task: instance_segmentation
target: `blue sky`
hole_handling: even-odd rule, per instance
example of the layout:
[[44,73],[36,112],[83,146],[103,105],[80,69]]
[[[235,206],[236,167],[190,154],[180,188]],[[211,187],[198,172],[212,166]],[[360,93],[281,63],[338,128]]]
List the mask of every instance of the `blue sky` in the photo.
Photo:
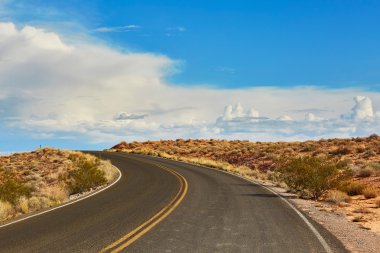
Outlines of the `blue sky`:
[[[27,104],[27,97],[22,99],[24,106],[11,106],[9,94],[38,94],[38,87],[34,93],[30,86],[56,85],[54,91],[67,86],[65,78],[70,75],[69,80],[83,79],[80,73],[57,73],[71,60],[67,59],[63,62],[59,71],[50,69],[50,79],[40,77],[39,72],[46,67],[34,71],[35,82],[27,85],[24,79],[16,81],[11,78],[16,69],[3,69],[10,77],[0,81],[4,93],[0,108],[13,108],[0,115],[1,142],[0,151],[31,149],[39,144],[69,148],[102,148],[120,139],[137,140],[177,137],[195,137],[244,138],[255,140],[285,140],[318,138],[326,136],[350,137],[378,131],[374,121],[348,124],[335,121],[345,118],[344,114],[355,115],[354,106],[367,108],[367,116],[376,117],[379,108],[380,74],[380,31],[377,27],[380,22],[380,1],[333,0],[307,1],[89,1],[24,1],[0,0],[0,22],[13,24],[19,35],[31,40],[22,29],[26,26],[40,29],[42,38],[36,48],[40,48],[47,33],[53,33],[59,37],[59,41],[52,39],[49,43],[63,43],[81,56],[92,47],[106,48],[119,58],[134,56],[141,64],[141,80],[151,76],[150,82],[157,81],[162,89],[156,92],[181,94],[187,98],[169,104],[166,97],[161,100],[152,95],[141,106],[137,103],[124,104],[121,99],[114,112],[109,109],[101,114],[86,109],[89,102],[84,102],[82,92],[76,102],[86,113],[86,121],[80,121],[85,130],[77,131],[70,129],[78,126],[79,118],[74,120],[67,116],[78,113],[65,108],[34,111],[30,108],[43,98]],[[251,117],[249,123],[243,122],[231,128],[231,123],[225,124],[216,121],[217,117],[244,119],[248,114],[239,113],[239,101],[247,108],[254,107],[265,118],[274,120],[264,124]],[[284,115],[293,120],[299,131],[276,134],[263,134],[262,124],[273,126],[273,133],[279,133],[283,126],[276,121]],[[312,113],[319,121],[306,131],[302,113]],[[125,93],[149,93],[151,88],[132,89],[126,84],[119,83]],[[96,128],[108,120],[118,121],[117,134],[112,135],[112,128]],[[115,59],[108,55],[109,65],[114,65],[114,73],[128,72],[128,64],[119,69]],[[54,125],[64,122],[70,130],[53,127],[41,129],[41,122]],[[115,120],[115,115],[122,112],[126,115],[141,114],[145,117],[119,119]],[[104,101],[115,94],[92,94],[93,98]],[[236,116],[227,117],[222,107],[235,104],[231,113]],[[178,130],[174,136],[163,133],[165,128]],[[316,102],[309,105],[301,99],[291,97],[297,95]],[[110,78],[98,75],[99,87]],[[334,133],[335,124],[341,124],[344,132]],[[370,106],[367,100],[351,100],[357,96],[364,96],[370,100]],[[212,102],[214,97],[225,102],[223,106]],[[332,103],[330,98],[335,94],[342,96]],[[130,75],[121,77],[117,80],[132,80]],[[207,102],[192,103],[194,97]],[[20,75],[31,72],[24,64],[21,68],[27,68]],[[148,133],[138,130],[149,125]],[[264,101],[274,101],[277,105],[268,105]],[[134,130],[123,131],[119,129],[129,129],[131,123]],[[54,102],[44,101],[50,107]],[[29,49],[42,54],[38,49]],[[183,117],[182,121],[174,120]]]
[[[175,82],[187,85],[205,83],[219,87],[276,86],[314,85],[328,87],[363,86],[369,89],[379,90],[380,78],[379,68],[380,64],[380,30],[376,28],[380,21],[380,1],[370,1],[325,0],[317,1],[157,1],[15,1],[10,8],[14,8],[14,22],[39,24],[54,28],[55,23],[67,32],[72,31],[72,23],[62,27],[64,22],[75,22],[94,36],[122,49],[161,53],[183,61],[182,72],[172,77]],[[96,32],[97,27],[119,27],[137,24],[140,28],[126,31]],[[34,12],[35,8],[41,11]]]

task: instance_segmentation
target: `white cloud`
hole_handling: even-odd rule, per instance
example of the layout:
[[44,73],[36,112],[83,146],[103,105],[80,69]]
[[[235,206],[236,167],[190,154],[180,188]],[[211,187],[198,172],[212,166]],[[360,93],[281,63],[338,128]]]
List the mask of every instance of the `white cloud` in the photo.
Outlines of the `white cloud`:
[[288,115],[284,115],[282,116],[281,116],[277,119],[280,121],[292,121],[293,119]]
[[310,112],[306,114],[305,117],[305,121],[311,122],[320,121],[324,119],[322,118],[317,116],[313,113],[310,113]]
[[254,108],[252,108],[248,110],[247,115],[248,117],[257,118],[260,116],[259,112]]
[[[352,117],[338,117],[327,119],[317,116],[312,113],[307,113],[304,120],[295,120],[288,115],[281,116],[276,119],[272,119],[267,117],[260,117],[253,120],[247,117],[243,118],[226,117],[226,112],[230,112],[232,106],[226,106],[224,117],[219,117],[216,123],[219,128],[224,130],[219,133],[233,136],[240,135],[245,132],[245,136],[255,136],[255,138],[262,140],[298,140],[322,138],[337,137],[346,137],[367,135],[380,132],[380,112],[373,113],[373,109],[370,97],[355,97],[354,99],[356,104],[352,110]],[[238,110],[242,111],[242,107]]]
[[181,26],[178,26],[174,27],[169,27],[165,29],[168,31],[164,34],[168,37],[177,36],[175,35],[180,35],[180,34],[185,32],[186,30],[186,28]]
[[105,27],[99,27],[95,29],[95,31],[100,32],[128,32],[135,31],[141,28],[141,26],[132,24],[130,25],[121,26]]
[[[379,132],[380,112],[374,113],[370,97],[375,101],[380,101],[380,93],[352,89],[327,90],[310,87],[280,88],[266,87],[227,90],[208,88],[204,86],[192,87],[169,84],[165,78],[174,72],[178,63],[174,60],[162,55],[135,52],[123,53],[105,46],[78,41],[74,44],[68,44],[57,34],[30,26],[18,29],[11,23],[0,23],[0,94],[0,126],[30,131],[34,136],[60,138],[67,136],[86,137],[93,142],[115,142],[123,139],[132,140],[175,138],[239,138],[255,140],[288,140],[334,136],[343,137]],[[366,98],[357,98],[355,106],[349,118],[339,118],[341,114],[347,112],[352,105],[352,99],[361,93]],[[310,116],[305,122],[305,112],[313,108],[313,112],[318,112],[318,116]],[[252,109],[245,110],[242,105]],[[287,117],[278,118],[286,113]],[[224,106],[224,113],[220,117]]]
[[124,112],[120,112],[116,114],[115,114],[113,118],[115,119],[113,120],[132,120],[143,119],[148,115],[144,114],[131,114]]
[[357,120],[370,119],[374,116],[373,110],[372,103],[371,99],[369,97],[361,96],[357,96],[353,99],[355,100],[355,105],[352,110],[352,114],[351,116],[353,120]]
[[185,32],[186,30],[186,28],[181,26],[177,26],[175,27],[171,27],[167,28],[168,31],[181,32]]
[[249,109],[247,112],[245,112],[240,102],[238,102],[235,106],[229,105],[225,106],[223,115],[222,116],[218,118],[218,120],[229,121],[240,121],[249,120],[253,118],[258,118],[259,116],[259,112],[254,108]]

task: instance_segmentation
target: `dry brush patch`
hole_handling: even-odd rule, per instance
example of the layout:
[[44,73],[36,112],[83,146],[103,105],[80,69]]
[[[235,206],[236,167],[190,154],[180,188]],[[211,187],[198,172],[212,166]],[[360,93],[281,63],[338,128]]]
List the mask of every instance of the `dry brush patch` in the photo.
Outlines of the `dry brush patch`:
[[59,150],[50,148],[43,148],[32,152],[18,153],[8,156],[4,156],[0,157],[0,222],[17,216],[23,214],[62,204],[66,202],[82,193],[89,191],[107,184],[115,179],[118,175],[118,171],[107,161],[100,160],[92,155],[86,154],[80,152]]

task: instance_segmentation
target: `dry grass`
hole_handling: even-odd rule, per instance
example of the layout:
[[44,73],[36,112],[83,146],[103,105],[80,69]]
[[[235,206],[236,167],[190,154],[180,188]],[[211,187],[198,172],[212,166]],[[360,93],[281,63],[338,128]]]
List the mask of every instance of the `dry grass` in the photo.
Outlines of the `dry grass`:
[[365,186],[364,184],[356,181],[346,181],[348,182],[344,182],[338,189],[346,193],[350,196],[360,195],[363,194],[363,190],[364,190]]
[[363,168],[358,171],[358,177],[369,177],[373,175],[374,174],[374,170],[370,167],[365,167],[367,168]]
[[112,162],[102,160],[100,165],[99,168],[101,170],[104,172],[104,175],[106,179],[108,182],[112,182],[112,181],[116,180],[119,175],[119,172],[115,169],[111,163]]
[[257,170],[253,168],[253,170],[246,166],[238,166],[230,164],[226,162],[220,161],[216,161],[211,159],[200,157],[194,157],[178,156],[167,154],[169,153],[151,151],[144,149],[135,151],[131,150],[124,150],[124,152],[130,152],[147,155],[151,155],[173,160],[186,162],[200,165],[218,169],[229,172],[252,179],[267,179],[267,174]]
[[379,190],[377,188],[373,187],[367,187],[363,190],[363,194],[366,199],[376,198],[379,194]]
[[[86,190],[112,181],[118,176],[118,171],[107,161],[101,161],[93,156],[79,152],[71,151],[66,151],[48,148],[44,148],[31,152],[12,154],[14,155],[0,157],[0,221],[12,218],[19,215],[58,205],[68,201],[70,198],[70,185],[74,183],[78,185],[82,184],[72,175],[76,172],[82,170],[80,161],[96,165],[93,169],[101,179],[95,184],[87,184],[91,187],[78,188]],[[87,176],[86,180],[92,180],[93,178]]]
[[14,207],[8,202],[6,202],[0,201],[0,221],[9,218],[15,211],[14,212]]
[[351,200],[350,196],[349,196],[344,192],[337,190],[330,190],[327,194],[325,198],[326,201],[331,202],[337,204],[339,204],[343,202],[349,203]]
[[356,209],[352,212],[354,213],[367,214],[371,213],[371,212],[368,208],[362,207],[360,207]]

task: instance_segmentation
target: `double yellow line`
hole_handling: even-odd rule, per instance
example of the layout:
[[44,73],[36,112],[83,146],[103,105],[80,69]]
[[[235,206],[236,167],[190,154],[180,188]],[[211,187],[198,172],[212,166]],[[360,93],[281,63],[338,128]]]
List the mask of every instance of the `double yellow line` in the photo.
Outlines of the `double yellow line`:
[[103,253],[107,252],[116,253],[121,251],[130,245],[141,237],[149,231],[165,218],[178,206],[185,196],[187,192],[188,188],[188,184],[185,178],[180,174],[173,170],[161,165],[153,164],[154,165],[172,174],[177,177],[180,183],[179,189],[175,197],[171,201],[170,203],[163,208],[156,214],[137,228],[122,237],[98,252]]

